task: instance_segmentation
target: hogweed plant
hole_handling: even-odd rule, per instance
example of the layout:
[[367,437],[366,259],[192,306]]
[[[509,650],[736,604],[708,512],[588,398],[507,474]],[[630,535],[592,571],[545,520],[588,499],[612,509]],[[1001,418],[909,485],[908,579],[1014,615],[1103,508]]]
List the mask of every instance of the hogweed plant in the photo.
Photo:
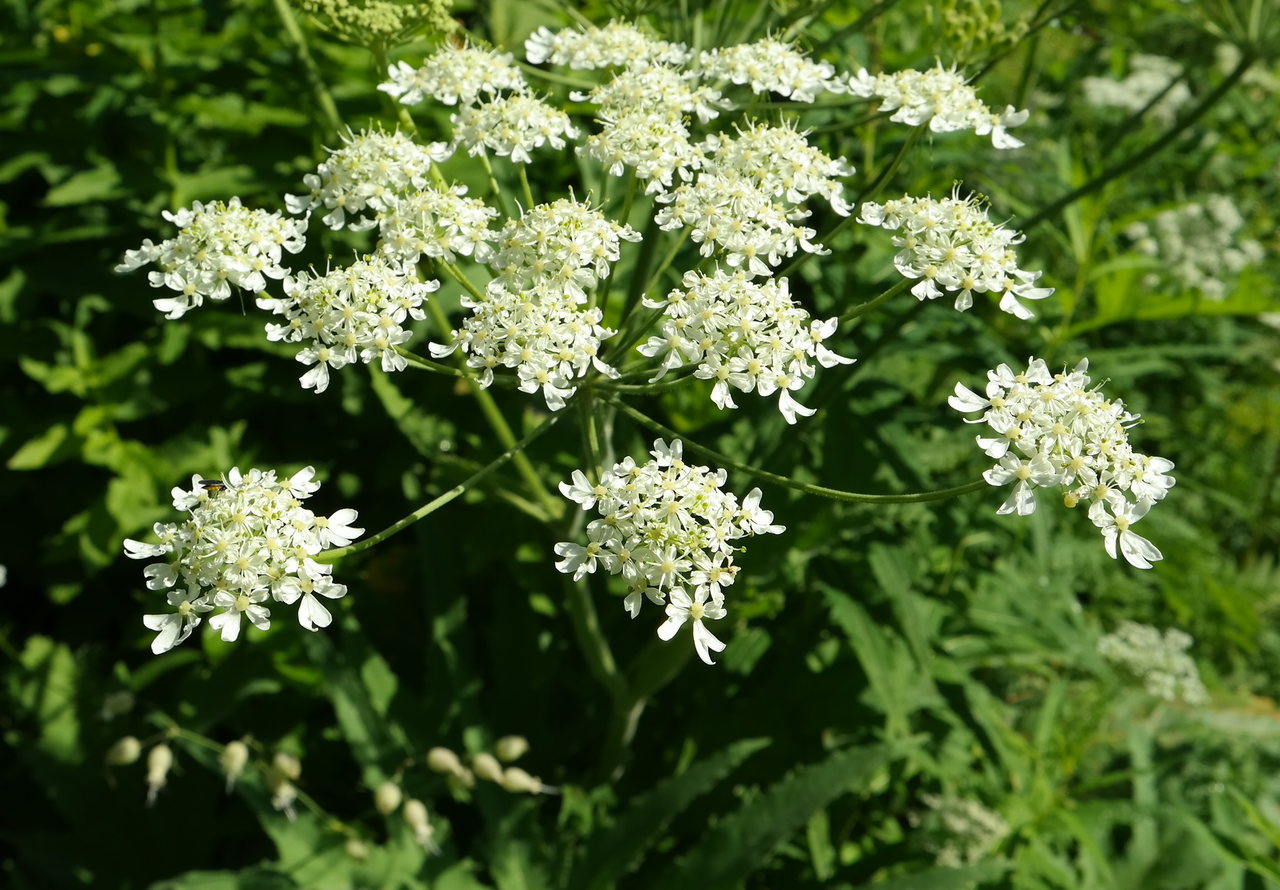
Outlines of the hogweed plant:
[[[281,210],[247,208],[235,197],[164,214],[176,233],[127,253],[119,271],[148,267],[157,309],[173,320],[241,291],[276,318],[263,324],[267,340],[299,345],[300,384],[320,396],[352,365],[376,363],[383,372],[418,370],[464,380],[507,451],[460,488],[511,461],[531,493],[530,512],[553,524],[564,511],[524,449],[563,414],[575,414],[583,433],[582,466],[559,486],[567,501],[599,518],[571,521],[550,560],[580,587],[592,573],[620,576],[625,610],[636,617],[646,599],[666,612],[657,634],[669,641],[688,623],[696,654],[707,663],[726,645],[704,623],[729,616],[743,537],[780,533],[758,487],[740,499],[728,487],[728,469],[810,494],[873,502],[928,500],[976,491],[983,482],[918,494],[872,495],[826,488],[740,464],[666,428],[630,404],[631,397],[702,385],[717,409],[730,412],[757,396],[773,401],[788,425],[815,422],[804,395],[818,372],[852,364],[840,327],[909,288],[919,302],[947,295],[961,312],[992,303],[1024,322],[1053,291],[1017,257],[1025,237],[1011,222],[995,222],[985,197],[962,192],[870,200],[924,130],[940,139],[989,138],[992,151],[1017,151],[1024,143],[1008,132],[1029,116],[1011,105],[994,110],[955,68],[845,73],[780,36],[703,50],[657,36],[640,25],[617,21],[600,28],[540,29],[525,42],[523,57],[454,38],[423,59],[392,63],[378,88],[398,107],[397,128],[346,129]],[[171,612],[146,615],[158,654],[185,640],[204,619],[227,640],[237,639],[243,621],[265,629],[272,604],[299,604],[299,623],[313,631],[332,621],[320,598],[340,598],[348,588],[332,579],[334,561],[378,542],[458,496],[453,492],[355,546],[354,509],[320,517],[301,504],[318,486],[309,470],[279,481],[272,472],[232,470],[212,487],[175,490],[174,505],[187,519],[155,526],[156,543],[125,542],[132,557],[161,559],[145,569],[148,588],[165,592]],[[981,479],[1011,489],[998,513],[1030,514],[1039,489],[1059,489],[1068,508],[1084,502],[1109,554],[1148,569],[1162,554],[1132,528],[1173,486],[1172,461],[1139,453],[1127,439],[1138,417],[1091,386],[1085,360],[1056,374],[1038,358],[1023,371],[996,367],[982,395],[958,383],[950,405],[988,424],[978,447],[996,462]],[[794,293],[786,269],[831,252],[812,220],[819,204],[842,221],[883,229],[902,282],[836,316],[816,319]],[[864,172],[818,148],[804,124],[805,108],[860,101],[904,127],[901,150],[884,170]],[[330,257],[324,270],[289,267],[314,225],[370,233],[363,256]],[[545,424],[519,442],[488,390],[500,384],[530,396],[551,413]],[[615,415],[659,436],[648,458],[609,461]],[[440,164],[461,156],[482,170],[490,188],[478,195],[444,177]],[[412,120],[412,110],[432,103],[446,109],[453,127],[427,142]],[[537,169],[576,154],[584,179],[549,187]],[[463,317],[451,322],[437,296],[443,282],[461,287]],[[414,324],[429,318],[437,330],[424,344]],[[685,450],[710,458],[712,465],[688,463]]]

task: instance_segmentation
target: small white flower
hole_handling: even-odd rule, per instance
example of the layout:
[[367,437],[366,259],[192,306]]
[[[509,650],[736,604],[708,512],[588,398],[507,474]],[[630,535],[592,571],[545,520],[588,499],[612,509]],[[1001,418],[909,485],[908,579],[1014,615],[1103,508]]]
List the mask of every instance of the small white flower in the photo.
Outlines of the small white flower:
[[725,644],[717,638],[703,624],[704,619],[720,619],[726,615],[726,611],[720,603],[713,599],[709,601],[707,589],[696,590],[693,600],[680,587],[670,590],[670,602],[666,607],[667,620],[658,628],[658,636],[665,641],[672,639],[686,621],[693,621],[693,636],[695,648],[701,660],[708,664],[713,664],[710,651],[724,651]]
[[1117,558],[1117,550],[1134,568],[1149,569],[1153,563],[1163,558],[1161,551],[1143,537],[1132,531],[1131,526],[1144,517],[1150,508],[1151,503],[1141,501],[1136,503],[1124,502],[1119,504],[1102,499],[1092,505],[1089,512],[1090,518],[1102,533],[1106,550],[1109,556]]

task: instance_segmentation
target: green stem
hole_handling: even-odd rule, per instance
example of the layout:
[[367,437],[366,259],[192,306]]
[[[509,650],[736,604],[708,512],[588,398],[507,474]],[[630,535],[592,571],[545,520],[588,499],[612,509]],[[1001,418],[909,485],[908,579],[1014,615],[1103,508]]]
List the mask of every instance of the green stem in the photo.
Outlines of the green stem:
[[526,165],[521,163],[516,163],[523,196],[526,205],[525,210],[527,211],[536,205],[533,196],[526,170]]
[[[490,393],[479,385],[461,353],[454,352],[459,368],[471,384],[469,388],[485,417],[503,445],[509,450],[516,447],[517,439]],[[563,504],[550,493],[526,455],[517,450],[512,459],[517,470],[548,516],[555,518],[563,514]],[[452,330],[438,300],[427,300],[428,308],[434,321],[440,330],[441,339],[448,345],[453,345]],[[440,266],[449,270],[465,286],[469,285],[464,276],[450,264],[439,262]],[[483,295],[471,285],[469,289],[483,300]]]
[[1106,169],[1083,185],[1061,196],[1039,211],[1020,227],[1023,233],[1057,214],[1076,201],[1100,189],[1108,183],[1129,172],[1176,142],[1179,136],[1216,104],[1243,76],[1253,62],[1253,56],[1246,52],[1235,67],[1219,85],[1190,110],[1181,115],[1167,131],[1141,149]]
[[[439,259],[436,264],[477,300],[487,299],[485,293],[476,286],[455,264]],[[450,329],[446,326],[446,336]]]
[[441,374],[466,379],[467,375],[458,369],[426,359],[398,345],[394,350],[406,360],[409,366]]
[[497,457],[465,480],[401,519],[387,528],[366,539],[348,546],[323,552],[314,557],[317,562],[329,564],[372,547],[439,509],[464,494],[479,482],[509,461],[521,457],[524,449],[554,425],[563,414],[551,414],[536,428]]
[[519,67],[524,73],[533,75],[549,82],[556,83],[584,90],[590,90],[599,84],[588,80],[546,70],[524,62],[518,62]]
[[657,268],[645,283],[642,293],[647,295],[655,285],[659,283],[662,276],[672,264],[680,250],[684,245],[689,235],[689,230],[682,227],[680,235],[675,241]]
[[610,380],[602,380],[593,385],[607,390],[626,393],[641,394],[649,394],[667,391],[677,388],[696,378],[692,375],[689,375],[659,382],[640,384],[626,384],[616,383]]
[[331,130],[335,133],[342,131],[344,125],[333,98],[327,87],[311,54],[304,34],[286,0],[273,0],[276,11],[289,38],[294,44],[308,81]]
[[918,503],[942,500],[981,490],[989,485],[984,479],[951,488],[930,491],[898,494],[872,494],[847,491],[806,483],[739,462],[727,456],[691,441],[619,400],[611,399],[611,403],[640,424],[665,437],[681,440],[687,448],[722,466],[734,469],[760,479],[805,493],[841,501],[864,503]]
[[906,290],[914,283],[911,279],[903,278],[873,299],[850,310],[839,318],[840,325],[845,325],[867,313]]
[[567,574],[564,579],[568,602],[568,610],[577,642],[587,661],[588,669],[592,675],[610,695],[615,704],[628,699],[629,695],[625,679],[619,670],[608,643],[600,626],[597,612],[585,582],[574,582]]
[[507,216],[511,215],[506,205],[505,195],[497,183],[496,177],[487,152],[482,150],[479,154],[482,166],[487,176],[490,188],[496,202],[503,215]]

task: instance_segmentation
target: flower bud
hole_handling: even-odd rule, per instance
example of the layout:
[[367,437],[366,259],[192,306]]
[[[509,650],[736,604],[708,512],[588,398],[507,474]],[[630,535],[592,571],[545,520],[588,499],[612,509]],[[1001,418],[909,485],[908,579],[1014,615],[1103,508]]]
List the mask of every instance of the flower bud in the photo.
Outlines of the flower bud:
[[426,760],[427,767],[438,773],[450,773],[458,776],[465,770],[456,754],[450,749],[442,747],[434,747],[427,753]]
[[452,774],[447,777],[447,782],[450,788],[455,794],[462,790],[468,790],[474,788],[476,783],[476,778],[474,773],[470,770],[464,767],[458,774]]
[[386,781],[379,785],[375,792],[375,807],[382,815],[388,815],[395,811],[402,801],[402,793],[399,785],[391,781]]
[[105,756],[105,762],[111,766],[123,766],[131,764],[139,758],[141,751],[140,741],[135,736],[125,736],[116,741],[107,752]]
[[518,767],[510,767],[503,772],[500,783],[505,790],[515,793],[540,793],[543,787],[541,781]]
[[153,747],[148,754],[147,761],[147,805],[151,806],[154,802],[159,789],[165,786],[167,779],[167,774],[173,763],[173,754],[170,747],[162,743]]
[[348,857],[359,862],[363,862],[368,859],[369,851],[367,844],[361,839],[354,837],[349,837],[344,844],[344,851]]
[[495,752],[498,758],[505,762],[511,762],[517,760],[529,750],[529,743],[523,736],[505,736],[498,740],[495,746]]
[[219,763],[226,775],[226,793],[230,793],[234,785],[247,763],[249,755],[248,746],[242,741],[236,740],[227,744],[219,756]]
[[1064,494],[1063,499],[1064,505],[1068,508],[1073,508],[1079,503],[1079,497],[1073,491],[1069,491]]
[[472,769],[477,777],[489,781],[500,782],[502,777],[502,768],[496,759],[490,754],[482,752],[472,756]]
[[276,753],[273,759],[273,767],[289,780],[295,781],[300,777],[301,771],[301,765],[299,760],[292,755],[282,751]]
[[410,798],[404,802],[403,811],[404,819],[413,832],[418,843],[432,852],[438,853],[439,851],[433,840],[434,828],[430,825],[427,808],[423,802],[415,798]]
[[290,821],[294,821],[296,817],[296,812],[293,805],[297,798],[297,790],[288,777],[277,765],[273,764],[272,768],[267,770],[266,781],[267,788],[272,794],[272,804],[274,808],[284,813]]

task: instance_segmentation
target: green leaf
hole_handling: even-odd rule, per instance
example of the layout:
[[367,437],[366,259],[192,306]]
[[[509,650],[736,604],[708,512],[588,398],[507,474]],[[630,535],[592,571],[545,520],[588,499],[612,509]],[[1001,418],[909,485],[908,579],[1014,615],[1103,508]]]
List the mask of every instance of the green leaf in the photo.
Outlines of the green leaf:
[[224,871],[194,871],[178,877],[151,884],[151,890],[287,890],[299,886],[287,876],[265,866],[257,866],[236,872]]
[[700,837],[692,851],[675,862],[654,885],[669,890],[714,890],[741,886],[747,876],[763,865],[773,851],[804,826],[815,813],[843,795],[864,789],[902,751],[898,746],[877,745],[851,748],[835,752],[824,761],[803,767],[751,800]]
[[877,626],[865,610],[845,594],[826,586],[824,592],[833,618],[845,633],[868,678],[870,696],[876,708],[886,715],[886,730],[890,737],[904,737],[909,730],[908,709],[915,696],[913,690],[917,670],[896,635]]
[[47,192],[44,199],[45,206],[64,206],[94,202],[112,198],[118,194],[117,187],[120,182],[120,175],[113,165],[106,162],[92,169],[78,172]]
[[54,424],[39,436],[24,443],[10,458],[6,465],[10,470],[35,470],[57,462],[72,455],[75,450],[69,447],[70,432],[66,424]]
[[906,875],[899,876],[887,881],[863,885],[859,890],[967,890],[980,882],[994,880],[1002,876],[1009,869],[1009,864],[1002,861],[989,861],[980,864],[958,867],[936,867]]
[[570,886],[593,890],[614,885],[653,843],[663,829],[695,800],[708,792],[751,756],[769,744],[768,738],[739,740],[722,751],[663,781],[650,791],[636,798],[608,832],[596,834],[581,860]]

